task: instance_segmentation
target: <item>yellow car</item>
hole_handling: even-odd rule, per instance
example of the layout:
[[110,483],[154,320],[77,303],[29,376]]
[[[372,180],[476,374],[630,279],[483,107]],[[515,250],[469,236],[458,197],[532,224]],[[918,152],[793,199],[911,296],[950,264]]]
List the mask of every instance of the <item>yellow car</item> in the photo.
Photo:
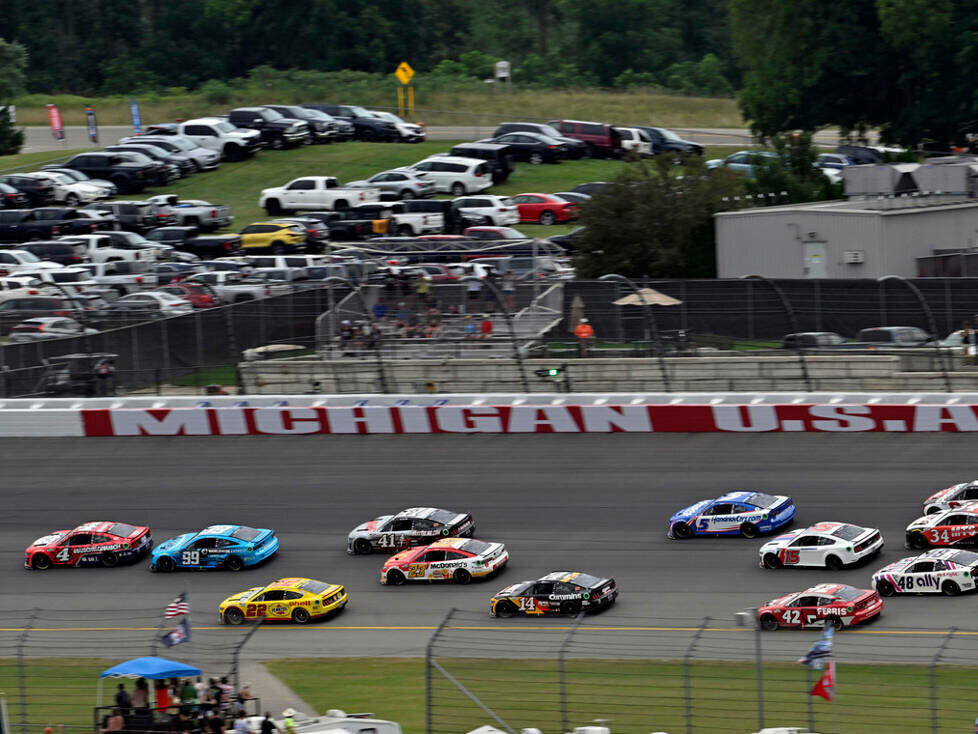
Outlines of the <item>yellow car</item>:
[[321,618],[343,609],[349,601],[344,586],[304,578],[282,578],[263,587],[255,587],[229,597],[218,606],[222,622],[234,625],[242,624],[246,620],[256,620],[263,617],[267,620],[291,621],[300,624],[305,624],[315,618]]
[[243,248],[249,252],[270,252],[276,254],[283,254],[297,252],[305,249],[306,241],[306,233],[300,224],[294,224],[278,222],[257,222],[243,228],[240,233]]

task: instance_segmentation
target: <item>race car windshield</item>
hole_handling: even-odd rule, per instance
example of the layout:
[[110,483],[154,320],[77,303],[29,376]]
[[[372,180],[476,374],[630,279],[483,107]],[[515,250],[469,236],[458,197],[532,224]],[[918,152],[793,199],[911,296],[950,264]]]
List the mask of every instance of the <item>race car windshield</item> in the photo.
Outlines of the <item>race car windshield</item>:
[[865,529],[857,526],[849,525],[843,525],[831,534],[835,536],[847,541],[851,541],[855,539],[866,532]]
[[231,534],[232,537],[246,541],[251,541],[258,537],[261,533],[259,530],[248,527],[240,527]]
[[475,540],[470,540],[461,546],[460,545],[461,550],[469,552],[478,555],[484,553],[490,546],[490,544],[483,541]]
[[574,577],[571,582],[575,584],[590,588],[594,587],[601,583],[602,579],[591,575],[582,573]]
[[325,583],[313,580],[309,580],[300,586],[299,588],[314,594],[321,594],[331,587],[330,585]]
[[947,558],[957,564],[966,565],[973,565],[978,564],[978,553],[975,553],[967,551],[958,551]]
[[111,526],[108,530],[109,533],[118,537],[127,537],[131,534],[136,531],[136,527],[126,524],[118,523]]
[[756,493],[747,498],[748,503],[758,507],[769,507],[776,503],[776,498],[770,495],[761,493]]
[[854,601],[863,596],[866,592],[862,590],[847,586],[844,586],[834,593],[837,597],[846,601]]
[[427,518],[444,524],[450,523],[455,518],[456,514],[445,510],[436,510]]

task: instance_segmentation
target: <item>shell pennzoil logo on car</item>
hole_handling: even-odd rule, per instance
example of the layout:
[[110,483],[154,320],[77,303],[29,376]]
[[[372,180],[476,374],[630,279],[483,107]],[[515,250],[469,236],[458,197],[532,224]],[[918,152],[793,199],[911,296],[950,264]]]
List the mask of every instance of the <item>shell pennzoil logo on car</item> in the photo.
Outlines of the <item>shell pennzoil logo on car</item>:
[[288,607],[283,604],[280,604],[269,607],[269,611],[273,614],[280,615],[284,614],[288,611]]

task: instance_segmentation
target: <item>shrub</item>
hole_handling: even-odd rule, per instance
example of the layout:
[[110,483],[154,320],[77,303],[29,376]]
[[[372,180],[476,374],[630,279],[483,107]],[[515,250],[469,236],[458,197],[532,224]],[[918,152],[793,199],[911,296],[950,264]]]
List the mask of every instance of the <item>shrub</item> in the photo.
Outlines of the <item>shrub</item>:
[[200,92],[205,101],[210,104],[227,104],[231,101],[232,95],[232,90],[227,84],[219,80],[212,79],[203,83],[200,88]]

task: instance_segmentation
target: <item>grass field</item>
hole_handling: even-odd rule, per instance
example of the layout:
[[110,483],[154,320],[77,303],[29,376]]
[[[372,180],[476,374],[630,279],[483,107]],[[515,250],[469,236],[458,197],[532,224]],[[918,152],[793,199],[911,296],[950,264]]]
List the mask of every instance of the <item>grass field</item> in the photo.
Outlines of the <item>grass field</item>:
[[[570,90],[528,90],[490,95],[480,81],[478,91],[426,91],[420,78],[414,83],[417,91],[415,119],[431,125],[492,125],[505,119],[600,119],[622,124],[649,124],[679,128],[742,128],[746,125],[733,98],[698,98],[645,90],[609,91],[594,89]],[[258,93],[246,88],[234,91],[226,104],[209,103],[199,94],[154,95],[138,97],[142,119],[149,121],[187,119],[210,114],[223,114],[233,107],[245,105],[317,101],[296,97],[285,90],[263,89]],[[16,101],[18,125],[47,125],[46,103],[58,104],[66,125],[85,125],[85,107],[91,105],[96,111],[101,125],[129,124],[130,120],[129,97],[92,98],[73,95],[32,95]],[[346,103],[380,107],[397,107],[396,83],[392,78],[388,93],[383,89],[345,94],[339,92],[330,95]]]

